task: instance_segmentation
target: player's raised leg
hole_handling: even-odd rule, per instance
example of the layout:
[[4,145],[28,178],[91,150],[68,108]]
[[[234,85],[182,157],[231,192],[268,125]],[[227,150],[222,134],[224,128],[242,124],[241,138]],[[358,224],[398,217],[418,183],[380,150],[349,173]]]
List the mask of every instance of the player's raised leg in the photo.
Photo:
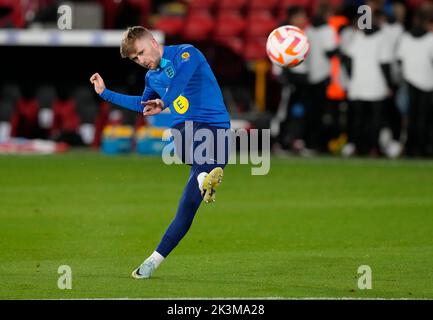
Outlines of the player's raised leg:
[[[211,155],[208,155],[209,159],[208,163],[199,164],[194,160],[188,181],[181,198],[179,204],[175,217],[167,229],[155,252],[142,263],[142,265],[133,271],[132,276],[137,279],[150,278],[163,260],[167,257],[183,238],[190,228],[196,213],[203,199],[207,202],[211,202],[215,201],[215,192],[217,187],[221,184],[223,176],[223,169],[228,161],[229,140],[226,136],[223,141],[217,141],[216,128],[209,127],[214,132],[213,137],[215,138],[213,146],[217,146],[220,142],[220,148],[215,148],[212,157],[218,159],[218,149],[225,152],[222,163],[214,163],[214,159],[210,159]],[[199,125],[195,129],[201,129],[204,127]]]

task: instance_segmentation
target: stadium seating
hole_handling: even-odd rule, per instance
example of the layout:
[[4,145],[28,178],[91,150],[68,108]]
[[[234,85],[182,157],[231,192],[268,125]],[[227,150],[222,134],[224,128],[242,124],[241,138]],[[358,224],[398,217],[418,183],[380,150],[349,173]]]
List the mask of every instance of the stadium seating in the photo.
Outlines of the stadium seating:
[[18,98],[19,98],[21,94],[19,86],[15,84],[11,83],[7,83],[1,88],[0,93],[1,98],[13,102],[11,103],[15,103]]
[[312,1],[310,0],[282,0],[278,1],[278,7],[281,8],[287,8],[293,6],[299,6],[306,7],[310,6],[310,5]]
[[263,38],[252,38],[248,39],[245,43],[243,54],[244,59],[248,61],[254,60],[265,59],[266,57],[266,42],[267,38],[265,37],[261,37]]
[[37,91],[36,95],[39,102],[41,108],[47,108],[45,109],[51,108],[52,104],[53,101],[56,95],[56,92],[54,86],[50,85],[41,85],[37,90]]
[[53,125],[51,129],[53,133],[64,130],[69,131],[77,131],[80,124],[80,119],[77,113],[76,108],[76,103],[74,99],[62,100],[56,99],[53,103]]
[[93,123],[97,115],[98,110],[98,106],[95,100],[95,96],[92,88],[88,86],[81,86],[75,91],[74,95],[76,102],[76,111],[82,123]]
[[408,0],[407,3],[408,6],[414,8],[421,6],[424,2],[427,2],[424,0]]
[[248,8],[251,10],[257,10],[261,9],[270,10],[274,9],[277,5],[279,1],[280,0],[251,0],[250,2],[249,0]]
[[240,35],[244,31],[246,24],[246,22],[242,15],[236,10],[224,10],[219,13],[216,20],[216,24],[214,34],[214,38],[231,37],[235,37]]
[[153,28],[159,30],[163,32],[168,36],[173,36],[178,35],[181,31],[183,27],[184,23],[184,18],[179,16],[174,16],[169,15],[165,16],[160,16],[155,23],[154,22]]
[[239,55],[242,55],[242,53],[244,46],[244,41],[242,37],[232,36],[225,37],[223,36],[218,36],[214,37],[214,39],[217,43],[221,44],[229,48],[234,52]]
[[208,39],[209,35],[215,24],[212,16],[208,10],[194,10],[189,12],[182,32],[182,36],[187,40],[192,41],[202,41]]
[[149,16],[151,12],[151,0],[126,0],[130,3],[129,4],[134,6],[139,9],[141,18],[141,25],[147,25],[147,21]]
[[27,138],[35,137],[39,135],[39,126],[38,121],[39,103],[35,97],[30,97],[26,98],[22,97],[18,99],[15,107],[15,111],[11,119],[11,135],[14,137],[29,137]]
[[25,9],[19,1],[13,0],[0,0],[0,7],[4,9],[1,10],[4,12],[4,17],[0,17],[0,27],[9,27],[11,23],[14,27],[23,28],[25,25]]
[[0,141],[5,140],[9,138],[11,133],[11,124],[10,122],[15,111],[15,106],[16,102],[20,95],[19,88],[15,85],[10,84],[3,86],[0,90]]
[[253,10],[248,13],[247,21],[247,25],[245,34],[247,38],[260,37],[267,37],[272,30],[278,26],[277,22],[271,12],[267,10]]
[[94,124],[95,131],[94,138],[92,143],[92,147],[95,148],[99,148],[101,144],[102,140],[102,133],[104,128],[108,122],[109,120],[109,115],[111,106],[108,102],[102,101],[99,104],[98,113],[95,119]]
[[188,4],[190,9],[209,9],[213,7],[216,1],[217,0],[190,0]]
[[218,2],[218,7],[221,11],[221,9],[225,10],[230,9],[235,9],[239,10],[244,8],[247,3],[247,0],[222,0]]

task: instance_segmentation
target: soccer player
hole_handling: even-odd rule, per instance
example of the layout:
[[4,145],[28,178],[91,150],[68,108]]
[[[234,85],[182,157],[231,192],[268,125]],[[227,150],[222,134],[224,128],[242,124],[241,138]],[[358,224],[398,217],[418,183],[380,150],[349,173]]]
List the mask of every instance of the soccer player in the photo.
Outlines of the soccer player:
[[[228,161],[228,135],[221,141],[217,137],[217,130],[230,130],[230,118],[225,106],[220,88],[210,66],[201,52],[191,45],[186,44],[167,46],[160,45],[149,31],[145,27],[136,26],[127,29],[123,36],[120,49],[121,57],[130,59],[141,66],[149,69],[145,77],[145,87],[142,96],[130,96],[114,92],[106,88],[102,78],[97,72],[91,76],[90,81],[101,98],[124,108],[142,113],[146,116],[155,115],[168,107],[173,117],[172,127],[180,132],[182,137],[181,142],[175,140],[175,150],[184,163],[191,164],[190,175],[180,200],[176,214],[155,251],[137,268],[131,273],[135,279],[150,278],[155,270],[177,245],[187,232],[202,201],[211,202],[215,201],[215,188],[220,185],[223,175],[223,169]],[[187,159],[201,142],[188,140],[188,124],[192,123],[193,133],[201,129],[206,129],[213,134],[213,141],[207,141],[213,146],[213,151],[206,155],[206,162],[198,161],[193,157],[192,161]],[[222,151],[224,156],[217,155]]]

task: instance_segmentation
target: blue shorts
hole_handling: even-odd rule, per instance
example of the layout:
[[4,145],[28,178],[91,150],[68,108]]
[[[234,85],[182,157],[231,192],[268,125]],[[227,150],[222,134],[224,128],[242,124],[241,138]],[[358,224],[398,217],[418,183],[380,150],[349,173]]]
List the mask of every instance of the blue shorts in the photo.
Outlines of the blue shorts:
[[175,125],[172,130],[176,155],[181,159],[183,163],[194,166],[201,165],[214,165],[223,167],[228,163],[230,148],[230,129],[212,126],[208,124],[199,122],[188,121]]

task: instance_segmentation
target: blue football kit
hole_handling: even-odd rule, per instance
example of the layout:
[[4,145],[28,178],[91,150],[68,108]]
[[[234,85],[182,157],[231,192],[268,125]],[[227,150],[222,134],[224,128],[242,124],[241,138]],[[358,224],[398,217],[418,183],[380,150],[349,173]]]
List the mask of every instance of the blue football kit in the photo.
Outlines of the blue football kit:
[[206,123],[212,126],[224,128],[230,128],[230,118],[225,106],[220,88],[210,67],[202,53],[191,45],[182,45],[166,46],[158,68],[147,72],[145,78],[145,88],[142,96],[131,96],[117,93],[107,89],[102,92],[101,97],[107,101],[133,111],[144,112],[141,102],[158,98],[162,99],[165,107],[169,107],[173,118],[172,126],[187,121]]
[[[219,149],[225,152],[222,162],[207,161],[203,163],[192,162],[190,175],[180,201],[176,215],[164,235],[156,250],[160,254],[165,258],[174,249],[190,228],[194,217],[202,201],[202,195],[198,185],[197,178],[200,173],[204,172],[208,173],[217,167],[224,168],[228,161],[229,155],[229,140],[217,141],[217,130],[230,130],[230,118],[225,106],[219,85],[204,55],[192,45],[183,44],[181,45],[165,46],[161,60],[157,69],[147,71],[145,78],[145,88],[142,96],[131,96],[118,93],[105,89],[100,95],[104,100],[130,110],[142,113],[144,108],[141,102],[158,98],[164,102],[164,108],[168,107],[172,116],[172,123],[171,127],[177,129],[181,133],[182,139],[181,148],[177,143],[175,149],[179,155],[179,148],[185,149],[187,145],[193,150],[182,150],[181,156],[195,150],[199,143],[195,141],[185,141],[185,122],[192,122],[193,134],[202,128],[212,131],[214,139],[210,142],[215,146],[212,155],[206,155],[215,159],[220,159],[216,153]],[[180,158],[185,162],[184,156]]]

